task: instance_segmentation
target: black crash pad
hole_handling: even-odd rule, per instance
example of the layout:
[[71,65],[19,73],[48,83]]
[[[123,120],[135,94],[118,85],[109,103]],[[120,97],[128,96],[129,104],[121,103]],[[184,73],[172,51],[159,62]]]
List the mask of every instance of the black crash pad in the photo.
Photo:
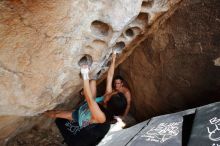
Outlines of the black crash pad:
[[[99,144],[98,146],[124,146],[131,141],[132,138],[144,128],[142,127],[144,127],[148,124],[149,120],[145,121],[129,128],[123,129],[119,131],[111,131],[111,129],[108,133]],[[115,127],[110,128],[112,129]]]
[[170,114],[172,115],[168,115],[152,118],[151,120],[147,126],[127,145],[129,146],[182,146],[182,126],[183,120],[182,116],[176,115],[174,115]]
[[215,103],[199,108],[197,108],[192,130],[188,146],[220,146],[220,103]]

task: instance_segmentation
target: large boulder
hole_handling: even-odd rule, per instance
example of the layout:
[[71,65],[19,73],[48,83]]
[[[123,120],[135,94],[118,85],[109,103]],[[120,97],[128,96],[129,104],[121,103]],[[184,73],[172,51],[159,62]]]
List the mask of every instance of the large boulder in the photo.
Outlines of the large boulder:
[[[92,72],[91,76],[97,75],[101,76],[107,71],[111,55],[112,49],[117,49],[122,51],[117,64],[123,61],[126,57],[130,55],[134,48],[128,46],[139,35],[139,40],[147,30],[160,16],[174,7],[180,0],[118,0],[111,1],[99,0],[88,0],[84,1],[80,0],[52,0],[48,1],[42,0],[1,0],[0,3],[0,94],[0,113],[1,131],[7,131],[8,134],[1,136],[1,140],[7,137],[11,134],[19,131],[17,127],[25,126],[23,119],[18,116],[35,116],[53,108],[67,100],[83,86],[79,74],[79,69],[78,62],[85,54],[89,54],[93,59]],[[11,120],[11,125],[15,124],[11,127],[7,124]],[[11,117],[4,117],[9,115]]]
[[163,12],[168,11],[170,7],[178,1],[169,2],[168,0],[150,1],[135,0],[101,1],[62,0],[57,1],[55,0],[45,2],[44,0],[22,0],[10,1],[4,0],[0,2],[0,56],[0,79],[1,83],[0,88],[0,115],[19,115],[24,116],[29,115],[35,115],[49,109],[53,109],[57,105],[64,101],[73,93],[81,88],[81,81],[79,77],[79,70],[78,61],[86,54],[91,55],[94,61],[92,68],[93,73],[104,72],[109,67],[105,65],[109,58],[112,48],[124,49],[137,35],[144,31],[145,25],[152,24],[157,17]]

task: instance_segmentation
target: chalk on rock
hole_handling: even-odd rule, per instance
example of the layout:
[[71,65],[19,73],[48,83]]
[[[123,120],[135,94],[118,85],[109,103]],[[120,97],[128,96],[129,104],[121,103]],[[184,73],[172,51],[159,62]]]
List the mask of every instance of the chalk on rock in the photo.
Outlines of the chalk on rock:
[[83,65],[88,65],[90,68],[93,62],[93,60],[91,56],[87,54],[86,54],[79,60],[78,64],[81,68]]
[[122,53],[122,52],[125,47],[125,43],[123,42],[117,42],[113,47],[112,49],[114,49],[112,50],[119,54]]

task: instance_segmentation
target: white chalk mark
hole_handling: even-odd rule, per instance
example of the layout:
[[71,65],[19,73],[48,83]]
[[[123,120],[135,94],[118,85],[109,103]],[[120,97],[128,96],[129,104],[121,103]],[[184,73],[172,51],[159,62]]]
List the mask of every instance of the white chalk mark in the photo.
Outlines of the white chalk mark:
[[69,121],[65,123],[65,127],[66,126],[68,131],[69,131],[75,135],[76,133],[80,131],[80,126],[76,125],[75,126],[73,122],[69,122]]
[[[209,139],[213,141],[220,141],[220,119],[219,119],[216,117],[213,118],[209,120],[209,121],[211,125],[208,127],[206,127],[209,134]],[[213,129],[215,130],[210,130]]]
[[158,142],[162,143],[168,140],[169,139],[173,138],[174,136],[178,135],[179,131],[179,127],[177,126],[179,126],[181,122],[174,122],[170,123],[161,123],[155,127],[152,128],[143,135],[140,137],[145,137],[146,139],[146,141],[151,141]]

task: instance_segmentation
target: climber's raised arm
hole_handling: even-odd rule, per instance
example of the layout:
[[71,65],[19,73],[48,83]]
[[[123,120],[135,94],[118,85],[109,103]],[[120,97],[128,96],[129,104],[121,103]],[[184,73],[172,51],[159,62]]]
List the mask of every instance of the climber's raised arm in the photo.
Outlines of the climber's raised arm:
[[88,66],[82,66],[81,69],[81,73],[83,78],[83,82],[84,94],[86,100],[88,104],[89,109],[90,109],[92,120],[96,122],[97,123],[104,123],[106,119],[105,114],[102,112],[97,103],[94,99],[92,92],[90,88],[89,79],[89,70]]
[[115,65],[116,55],[116,51],[113,51],[112,56],[112,61],[108,71],[107,77],[106,90],[105,94],[106,92],[106,94],[111,93],[112,93],[112,84],[114,73]]

